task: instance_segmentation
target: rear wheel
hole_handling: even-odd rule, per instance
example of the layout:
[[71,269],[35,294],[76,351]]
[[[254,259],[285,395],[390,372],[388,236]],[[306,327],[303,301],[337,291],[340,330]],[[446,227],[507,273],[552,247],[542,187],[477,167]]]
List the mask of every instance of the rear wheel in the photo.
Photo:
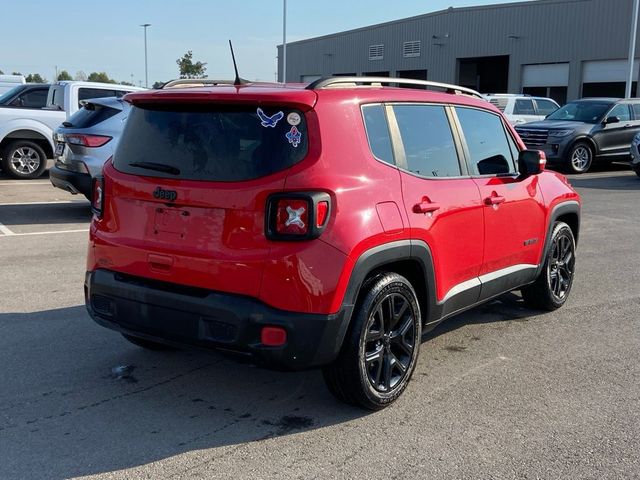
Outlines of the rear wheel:
[[523,288],[521,292],[526,305],[531,308],[547,310],[551,311],[561,307],[566,302],[572,286],[575,269],[575,242],[573,234],[569,226],[562,222],[556,222],[552,234],[550,247],[545,259],[543,269],[534,283]]
[[594,153],[590,145],[585,142],[578,142],[572,146],[568,154],[566,163],[568,170],[572,173],[580,174],[586,172],[590,169],[593,162]]
[[160,343],[155,342],[145,339],[125,334],[122,334],[125,339],[134,344],[145,349],[158,351],[173,350],[175,349],[170,346]]
[[23,179],[32,179],[40,177],[46,168],[47,160],[44,150],[36,143],[25,140],[16,140],[8,144],[1,153],[2,157],[2,167],[5,172],[14,178]]
[[323,369],[323,374],[328,387],[332,394],[342,401],[372,410],[379,410],[389,405],[401,395],[409,382],[417,361],[421,336],[421,315],[415,292],[408,279],[394,273],[385,273],[374,278],[363,285],[363,294],[354,312],[351,326],[338,359],[332,364]]

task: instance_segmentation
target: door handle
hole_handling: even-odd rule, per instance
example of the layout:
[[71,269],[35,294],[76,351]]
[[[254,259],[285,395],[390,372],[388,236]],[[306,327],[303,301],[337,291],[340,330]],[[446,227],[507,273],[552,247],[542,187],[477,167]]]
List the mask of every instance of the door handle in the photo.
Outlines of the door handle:
[[427,213],[431,213],[441,208],[438,203],[431,202],[428,197],[423,197],[421,202],[414,205],[413,210],[414,213],[421,213],[425,214]]
[[624,128],[631,128],[635,125],[631,124],[626,124],[625,123]]
[[494,192],[490,197],[486,197],[484,200],[485,205],[490,206],[498,205],[504,203],[506,199],[502,196],[498,195]]

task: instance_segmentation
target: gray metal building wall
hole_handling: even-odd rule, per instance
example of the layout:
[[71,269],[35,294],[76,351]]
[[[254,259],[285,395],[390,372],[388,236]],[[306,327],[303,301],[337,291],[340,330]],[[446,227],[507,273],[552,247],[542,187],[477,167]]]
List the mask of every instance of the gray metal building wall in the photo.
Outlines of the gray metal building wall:
[[[513,93],[521,92],[522,65],[569,62],[568,99],[579,98],[581,91],[583,62],[591,60],[623,59],[627,57],[632,7],[632,0],[538,0],[529,2],[461,8],[454,8],[410,18],[287,44],[287,81],[300,81],[303,75],[327,75],[356,72],[388,71],[393,75],[400,70],[427,69],[429,80],[456,83],[459,58],[509,55],[508,91]],[[403,42],[421,40],[421,56],[412,58],[404,58],[402,52]],[[368,47],[375,44],[384,44],[384,60],[369,60]],[[282,46],[278,45],[279,68],[281,73]]]

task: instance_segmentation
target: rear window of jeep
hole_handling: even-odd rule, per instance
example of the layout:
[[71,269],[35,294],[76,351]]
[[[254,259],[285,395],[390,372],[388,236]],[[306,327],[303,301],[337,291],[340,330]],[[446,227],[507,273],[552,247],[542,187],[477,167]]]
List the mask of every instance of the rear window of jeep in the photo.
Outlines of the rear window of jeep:
[[204,105],[162,104],[163,105],[133,106],[113,161],[114,167],[121,172],[146,176],[209,181],[245,181],[265,176],[288,168],[300,161],[306,156],[308,149],[307,127],[303,113],[295,109],[272,107],[228,107]]

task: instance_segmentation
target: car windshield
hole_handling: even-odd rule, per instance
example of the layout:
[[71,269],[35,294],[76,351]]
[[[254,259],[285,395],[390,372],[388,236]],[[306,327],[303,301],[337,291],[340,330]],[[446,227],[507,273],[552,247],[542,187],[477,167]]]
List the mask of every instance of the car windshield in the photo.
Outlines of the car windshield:
[[25,87],[21,85],[14,87],[9,90],[0,96],[0,104],[4,104],[5,102],[11,98],[21,90]]
[[612,103],[606,102],[570,102],[547,117],[548,120],[569,121],[576,121],[595,124],[599,122],[608,109],[612,106]]

